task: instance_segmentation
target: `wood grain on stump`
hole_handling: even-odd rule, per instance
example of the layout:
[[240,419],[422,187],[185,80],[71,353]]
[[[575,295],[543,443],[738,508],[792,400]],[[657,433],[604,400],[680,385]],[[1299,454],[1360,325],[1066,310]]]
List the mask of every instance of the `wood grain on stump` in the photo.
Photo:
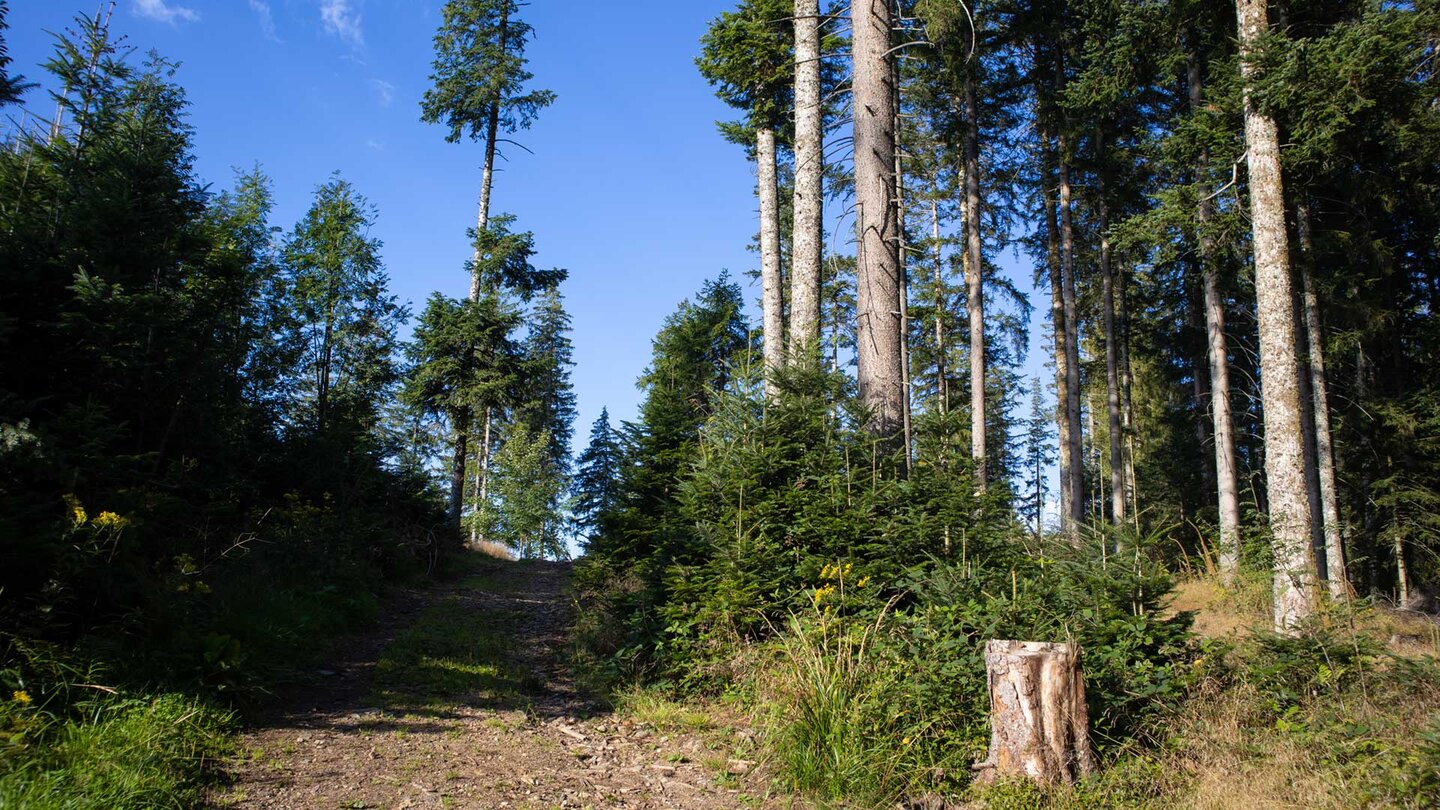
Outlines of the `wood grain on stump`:
[[978,781],[986,784],[1005,777],[1024,777],[1044,784],[1071,783],[1095,772],[1096,764],[1088,734],[1088,719],[1079,644],[993,640],[986,643],[985,658],[991,706],[992,734],[987,760],[974,766]]

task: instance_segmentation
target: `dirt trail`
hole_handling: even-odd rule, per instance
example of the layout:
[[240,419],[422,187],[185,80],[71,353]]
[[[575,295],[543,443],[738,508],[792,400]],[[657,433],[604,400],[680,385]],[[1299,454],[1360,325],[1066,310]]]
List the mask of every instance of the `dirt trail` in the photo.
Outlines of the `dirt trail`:
[[[240,738],[241,755],[229,766],[230,785],[211,796],[211,807],[258,808],[681,808],[782,807],[790,802],[768,797],[762,773],[745,759],[751,732],[735,723],[705,730],[653,726],[633,717],[613,714],[578,693],[562,658],[571,624],[567,563],[490,564],[486,575],[404,596],[375,631],[347,641],[345,652],[277,698],[273,712]],[[449,659],[435,651],[448,648],[463,653]]]

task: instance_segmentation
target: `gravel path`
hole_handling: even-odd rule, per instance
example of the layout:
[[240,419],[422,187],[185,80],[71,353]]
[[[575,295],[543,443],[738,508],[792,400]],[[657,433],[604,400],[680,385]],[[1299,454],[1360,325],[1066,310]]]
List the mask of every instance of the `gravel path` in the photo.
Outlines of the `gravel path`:
[[[657,728],[622,714],[613,714],[578,693],[562,659],[571,625],[568,563],[505,564],[483,587],[461,583],[405,593],[375,631],[347,640],[343,653],[277,698],[271,713],[240,737],[240,754],[228,769],[230,783],[211,797],[211,807],[256,808],[674,808],[791,807],[789,799],[769,797],[762,770],[746,758],[752,732],[733,716],[705,731]],[[522,675],[524,694],[448,693],[419,707],[394,708],[375,696],[376,661],[434,605],[456,601],[480,621],[500,623],[506,665]]]

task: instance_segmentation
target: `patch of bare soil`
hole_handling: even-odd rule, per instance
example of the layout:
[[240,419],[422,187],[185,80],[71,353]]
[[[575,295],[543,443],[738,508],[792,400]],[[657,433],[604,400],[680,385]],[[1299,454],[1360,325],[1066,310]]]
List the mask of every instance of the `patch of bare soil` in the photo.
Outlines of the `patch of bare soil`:
[[[353,639],[330,663],[278,698],[272,714],[240,737],[239,754],[228,769],[229,784],[211,795],[212,808],[676,808],[791,807],[791,799],[770,797],[763,771],[752,762],[750,732],[737,718],[727,718],[716,730],[680,731],[657,728],[607,710],[578,692],[564,662],[571,624],[567,563],[505,563],[487,578],[409,593],[374,632]],[[487,669],[393,654],[423,629],[438,608],[457,611],[498,632],[501,672],[517,689],[488,689],[503,679]],[[394,663],[409,659],[416,668],[433,667],[423,701],[397,701],[382,685],[395,680]]]

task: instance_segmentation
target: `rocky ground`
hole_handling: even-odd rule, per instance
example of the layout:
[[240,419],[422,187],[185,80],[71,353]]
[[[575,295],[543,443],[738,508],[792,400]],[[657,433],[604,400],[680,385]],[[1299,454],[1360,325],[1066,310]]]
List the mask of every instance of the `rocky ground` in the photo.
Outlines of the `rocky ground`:
[[342,653],[277,697],[274,708],[240,738],[239,754],[228,766],[229,783],[211,795],[212,808],[672,808],[791,807],[790,799],[771,795],[752,749],[751,733],[741,719],[694,712],[611,711],[578,691],[564,661],[572,615],[566,563],[485,563],[483,573],[446,586],[404,594],[375,631],[347,640]]

